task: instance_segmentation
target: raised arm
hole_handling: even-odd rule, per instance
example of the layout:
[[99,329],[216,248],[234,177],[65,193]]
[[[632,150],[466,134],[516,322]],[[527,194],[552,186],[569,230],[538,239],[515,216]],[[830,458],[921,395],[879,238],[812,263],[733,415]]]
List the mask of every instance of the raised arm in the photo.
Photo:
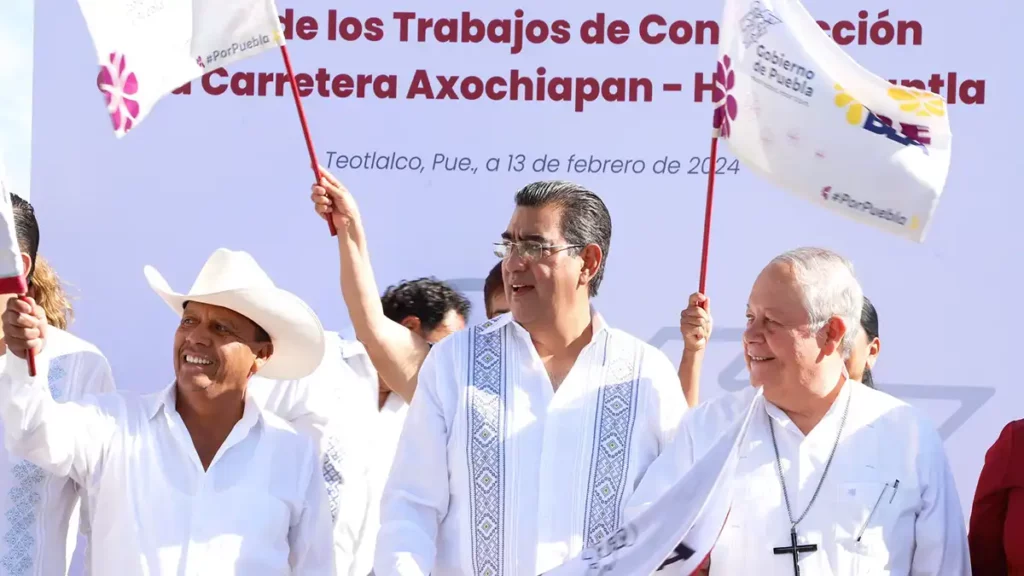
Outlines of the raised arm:
[[699,402],[700,377],[706,345],[711,334],[712,326],[709,299],[701,293],[694,293],[689,297],[688,306],[680,315],[680,329],[684,342],[684,348],[679,367],[678,375],[687,404],[692,408]]
[[[72,402],[58,403],[52,397],[48,387],[49,350],[44,346],[47,326],[44,312],[32,299],[22,300],[11,298],[2,316],[4,340],[7,347],[5,368],[0,378],[0,414],[4,428],[6,445],[13,454],[26,459],[57,476],[69,476],[80,485],[85,484],[100,458],[116,427],[115,416],[91,402],[89,396],[81,403]],[[34,377],[29,375],[26,359],[29,350],[35,350],[37,373]]]
[[321,166],[322,179],[319,185],[314,185],[312,196],[317,212],[324,218],[331,218],[338,232],[337,236],[341,271],[341,291],[358,339],[364,345],[384,384],[411,404],[420,367],[430,348],[423,338],[385,316],[372,269],[364,231],[356,202],[346,188]]

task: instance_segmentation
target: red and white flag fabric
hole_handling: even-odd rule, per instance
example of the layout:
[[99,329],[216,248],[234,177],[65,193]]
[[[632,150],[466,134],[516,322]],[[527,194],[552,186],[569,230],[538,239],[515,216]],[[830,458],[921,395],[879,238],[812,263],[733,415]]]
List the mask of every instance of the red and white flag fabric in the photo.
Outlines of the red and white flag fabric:
[[[758,388],[753,394],[743,417],[734,423],[676,482],[650,502],[645,502],[641,511],[614,533],[593,547],[584,549],[580,555],[541,576],[646,576],[662,569],[667,574],[688,576],[696,571],[711,552],[725,523],[731,504],[735,473],[739,458],[739,450],[745,438],[754,411],[759,407],[763,410],[763,392]],[[674,452],[667,451],[658,458],[675,458]],[[657,460],[648,471],[657,466]]]
[[78,0],[82,12],[98,55],[100,69],[96,84],[105,99],[116,136],[121,137],[138,125],[165,95],[207,72],[284,44],[275,0]]
[[2,160],[0,160],[0,227],[3,227],[0,231],[0,294],[15,294],[20,295],[27,293],[27,284],[25,280],[20,248],[17,240],[10,186]]
[[720,27],[719,59],[713,81],[714,133],[725,140],[742,163],[781,188],[842,215],[914,241],[923,241],[946,182],[951,156],[951,134],[947,106],[943,98],[920,87],[897,86],[863,68],[826,35],[799,0],[726,0]]

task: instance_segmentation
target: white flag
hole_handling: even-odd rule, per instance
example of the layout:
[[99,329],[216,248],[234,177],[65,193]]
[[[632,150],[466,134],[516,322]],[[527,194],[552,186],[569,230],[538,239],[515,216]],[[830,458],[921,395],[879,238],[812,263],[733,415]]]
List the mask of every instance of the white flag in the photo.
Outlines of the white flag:
[[3,161],[0,159],[0,229],[0,283],[0,294],[25,294],[27,290],[27,285],[23,275],[24,271],[22,264],[21,251],[17,240],[11,195]]
[[922,242],[946,181],[950,163],[951,135],[946,102],[938,95],[921,88],[894,85],[861,67],[825,34],[798,0],[726,0],[721,29],[719,60],[714,77],[715,129],[746,166],[788,191],[851,218],[918,242]]
[[117,136],[121,137],[143,120],[162,97],[210,70],[227,65],[284,43],[274,0],[78,0],[98,55],[100,68],[96,83],[104,97]]
[[[661,567],[673,574],[691,575],[710,553],[721,532],[730,508],[732,487],[738,460],[738,450],[745,437],[754,410],[762,404],[762,390],[757,389],[743,419],[738,421],[672,486],[633,519],[597,545],[582,551],[581,555],[544,574],[543,576],[639,576],[652,574]],[[673,453],[665,452],[659,458],[675,457]]]

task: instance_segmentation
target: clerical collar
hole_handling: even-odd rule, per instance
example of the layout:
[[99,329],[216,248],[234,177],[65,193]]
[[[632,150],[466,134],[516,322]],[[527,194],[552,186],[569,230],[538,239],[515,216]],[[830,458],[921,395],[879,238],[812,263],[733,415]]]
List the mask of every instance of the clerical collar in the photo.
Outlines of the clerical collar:
[[[851,394],[857,382],[847,379],[843,384],[839,394],[829,409],[812,431],[817,430],[823,423],[832,421],[840,416],[842,412],[846,401],[846,397]],[[764,404],[767,415],[774,420],[779,427],[788,430],[800,431],[795,424],[785,412],[765,398]]]

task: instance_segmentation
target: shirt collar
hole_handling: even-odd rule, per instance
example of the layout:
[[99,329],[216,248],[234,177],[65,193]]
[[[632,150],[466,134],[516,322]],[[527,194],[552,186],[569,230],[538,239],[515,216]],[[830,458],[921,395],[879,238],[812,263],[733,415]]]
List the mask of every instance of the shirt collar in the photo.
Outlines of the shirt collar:
[[[839,418],[846,405],[847,398],[858,383],[855,381],[847,378],[843,383],[840,391],[833,403],[814,429],[817,430],[825,425],[831,428],[831,422]],[[799,431],[788,415],[781,409],[766,399],[764,402],[766,414],[783,428],[787,429],[791,428],[795,430]]]
[[[510,323],[521,330],[526,331],[522,326],[515,322],[511,312],[496,317],[487,321],[480,325],[480,333],[486,334],[497,330]],[[610,328],[604,318],[592,304],[590,310],[594,331],[594,339],[602,332]]]
[[[173,382],[161,391],[151,395],[146,400],[146,415],[151,421],[159,413],[161,408],[170,411],[176,411],[176,382]],[[242,420],[262,419],[262,412],[252,396],[246,391]]]

